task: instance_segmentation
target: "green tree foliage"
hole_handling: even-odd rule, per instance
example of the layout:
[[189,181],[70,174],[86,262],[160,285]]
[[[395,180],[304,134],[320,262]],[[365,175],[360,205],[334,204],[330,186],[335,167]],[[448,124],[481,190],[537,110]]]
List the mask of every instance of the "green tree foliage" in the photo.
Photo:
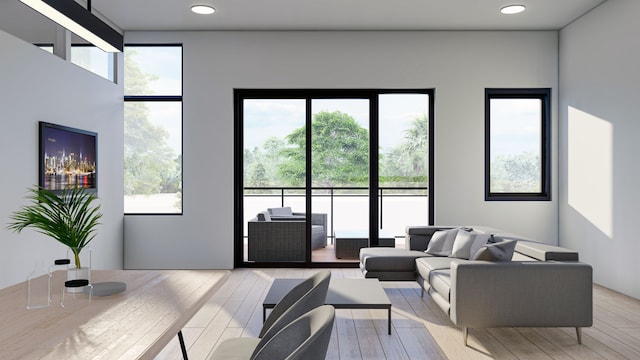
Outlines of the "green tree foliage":
[[524,152],[517,155],[501,155],[496,157],[491,164],[491,180],[490,187],[492,192],[501,192],[505,193],[516,192],[533,193],[541,191],[541,187],[540,178],[541,174],[540,159],[538,155],[530,152]]
[[429,153],[428,135],[429,121],[427,116],[424,115],[413,120],[412,125],[409,129],[405,130],[405,135],[404,140],[395,147],[389,150],[381,156],[381,161],[380,172],[382,183],[387,186],[428,186],[427,180]]
[[[361,127],[350,115],[337,112],[322,112],[315,115],[312,124],[313,160],[312,158],[313,186],[368,186],[369,160],[368,148],[369,144],[368,131]],[[306,173],[306,156],[305,152],[306,140],[305,127],[300,127],[285,137],[286,141],[274,137],[270,138],[260,147],[244,150],[244,173],[246,186],[255,187],[304,186]],[[411,128],[405,131],[404,140],[395,147],[380,155],[381,182],[386,186],[400,186],[404,187],[415,186],[426,187],[428,183],[428,117],[424,115],[413,120]]]
[[96,237],[97,227],[102,216],[99,205],[93,205],[94,201],[98,200],[97,196],[78,187],[65,189],[62,193],[58,195],[49,190],[39,187],[29,188],[29,196],[30,204],[24,206],[10,216],[11,223],[6,227],[10,230],[19,233],[26,228],[33,228],[37,231],[54,239],[64,245],[68,246],[74,255],[76,267],[81,268],[79,253]]
[[244,154],[244,169],[245,185],[251,187],[271,187],[282,186],[282,182],[279,177],[278,172],[278,167],[283,160],[280,153],[285,146],[285,141],[276,137],[270,137],[264,142],[260,148],[257,147],[252,150],[245,149]]
[[266,176],[267,171],[263,162],[257,162],[252,165],[250,175],[249,181],[252,187],[267,187],[270,185]]
[[[343,186],[366,186],[368,182],[369,155],[368,150],[369,136],[368,131],[360,126],[350,115],[337,111],[331,112],[323,111],[314,115],[312,122],[312,178],[314,186],[332,187]],[[290,146],[284,148],[280,152],[285,159],[279,167],[279,174],[285,183],[291,186],[303,186],[305,179],[305,166],[306,132],[305,127],[301,127],[289,134],[286,139]]]
[[[168,144],[169,133],[162,127],[154,124],[149,120],[149,108],[145,102],[127,102],[125,108],[125,131],[124,188],[126,195],[139,194],[176,193],[180,191],[181,181],[181,158],[175,154]],[[125,94],[151,94],[150,83],[157,80],[157,76],[145,73],[141,70],[135,58],[137,53],[129,48],[125,54]]]

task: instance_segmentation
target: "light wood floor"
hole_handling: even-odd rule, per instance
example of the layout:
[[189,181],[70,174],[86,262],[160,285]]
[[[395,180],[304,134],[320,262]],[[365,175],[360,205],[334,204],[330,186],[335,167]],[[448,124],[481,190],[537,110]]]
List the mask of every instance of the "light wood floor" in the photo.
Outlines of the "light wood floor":
[[[465,347],[462,342],[461,330],[453,326],[448,318],[427,295],[421,299],[419,287],[413,282],[382,282],[383,286],[392,302],[392,335],[387,335],[386,310],[356,310],[338,309],[326,359],[558,359],[640,359],[640,301],[620,294],[594,284],[594,327],[584,329],[582,346],[577,344],[574,328],[517,328],[471,329],[469,333],[469,346]],[[190,360],[205,359],[207,354],[214,349],[217,343],[229,337],[256,336],[259,332],[262,322],[262,300],[274,278],[300,278],[309,276],[320,270],[316,269],[235,269],[221,288],[183,330]],[[181,359],[178,342],[175,338],[156,359]],[[333,278],[363,278],[358,269],[331,269]]]

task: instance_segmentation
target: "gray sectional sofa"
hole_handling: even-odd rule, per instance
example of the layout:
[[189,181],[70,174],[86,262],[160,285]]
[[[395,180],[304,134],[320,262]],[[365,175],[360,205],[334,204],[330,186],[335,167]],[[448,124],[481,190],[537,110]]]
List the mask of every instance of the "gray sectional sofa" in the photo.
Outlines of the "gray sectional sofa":
[[[305,244],[306,230],[305,213],[293,212],[289,206],[280,208],[270,208],[260,213],[254,218],[248,221],[248,261],[306,261]],[[311,217],[312,229],[312,250],[327,247],[327,213],[312,213]]]
[[[579,262],[577,251],[545,244],[487,227],[420,226],[407,228],[406,241],[408,249],[386,248],[365,248],[360,250],[360,266],[365,277],[391,281],[416,280],[420,286],[449,317],[455,325],[463,328],[464,340],[466,345],[469,328],[511,327],[576,327],[577,342],[581,343],[581,328],[592,326],[592,266]],[[437,244],[448,244],[449,248],[438,248]],[[455,231],[453,243],[450,236]]]

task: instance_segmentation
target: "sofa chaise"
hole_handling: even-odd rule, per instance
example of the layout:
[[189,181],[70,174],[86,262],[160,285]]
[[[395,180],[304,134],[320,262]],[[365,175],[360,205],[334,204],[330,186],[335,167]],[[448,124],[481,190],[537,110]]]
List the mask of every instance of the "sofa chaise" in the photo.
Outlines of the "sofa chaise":
[[577,252],[564,248],[545,244],[490,228],[482,227],[460,227],[422,226],[406,228],[406,249],[388,248],[363,248],[360,252],[360,266],[365,277],[394,281],[412,280],[421,285],[422,296],[426,290],[437,305],[446,313],[455,325],[463,328],[463,338],[466,346],[469,328],[512,327],[576,327],[577,342],[581,343],[581,328],[593,326],[592,278],[592,266],[579,262]]
[[[305,213],[293,212],[289,206],[280,208],[271,208],[258,214],[255,218],[248,221],[248,261],[306,261],[305,244],[306,232]],[[311,245],[313,250],[327,247],[327,214],[321,213],[311,213],[312,233]]]

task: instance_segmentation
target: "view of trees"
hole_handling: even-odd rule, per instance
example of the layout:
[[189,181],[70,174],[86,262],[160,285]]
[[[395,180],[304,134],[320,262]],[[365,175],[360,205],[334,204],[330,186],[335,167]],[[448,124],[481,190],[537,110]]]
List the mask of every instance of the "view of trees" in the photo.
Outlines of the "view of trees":
[[406,130],[404,140],[400,144],[381,155],[380,170],[381,183],[387,186],[399,186],[412,187],[410,186],[424,187],[428,187],[428,161],[429,147],[428,140],[429,120],[426,114],[414,119],[411,128]]
[[491,161],[491,179],[490,188],[492,192],[509,193],[514,193],[518,192],[527,193],[541,192],[541,185],[540,181],[541,175],[540,159],[539,155],[529,152],[524,152],[517,155],[500,155]]
[[[149,120],[150,110],[148,102],[125,102],[124,143],[125,147],[124,172],[124,190],[126,195],[169,193],[179,193],[181,189],[181,158],[168,144],[169,133],[161,126],[155,124]],[[136,61],[136,51],[129,48],[125,53],[125,94],[152,94],[149,84],[158,78],[154,75],[144,73]]]
[[[351,186],[364,187],[368,186],[369,163],[369,131],[359,125],[352,116],[339,111],[330,112],[323,111],[314,115],[312,122],[312,172],[313,186],[322,187],[332,187]],[[245,187],[302,187],[305,183],[305,167],[306,131],[304,126],[296,129],[282,139],[271,137],[260,147],[245,150]],[[395,147],[379,155],[381,180],[385,186],[427,186],[428,154],[428,117],[424,115],[413,120],[411,128],[406,131],[404,139]]]
[[[331,112],[324,111],[314,115],[312,123],[312,175],[313,185],[325,187],[366,185],[368,181],[368,166],[369,162],[368,145],[368,131],[360,126],[352,117],[339,111]],[[282,180],[289,186],[304,186],[305,176],[305,145],[306,141],[305,128],[301,127],[285,137],[287,142],[294,146],[283,148],[280,154],[284,159],[278,167],[278,172]]]

